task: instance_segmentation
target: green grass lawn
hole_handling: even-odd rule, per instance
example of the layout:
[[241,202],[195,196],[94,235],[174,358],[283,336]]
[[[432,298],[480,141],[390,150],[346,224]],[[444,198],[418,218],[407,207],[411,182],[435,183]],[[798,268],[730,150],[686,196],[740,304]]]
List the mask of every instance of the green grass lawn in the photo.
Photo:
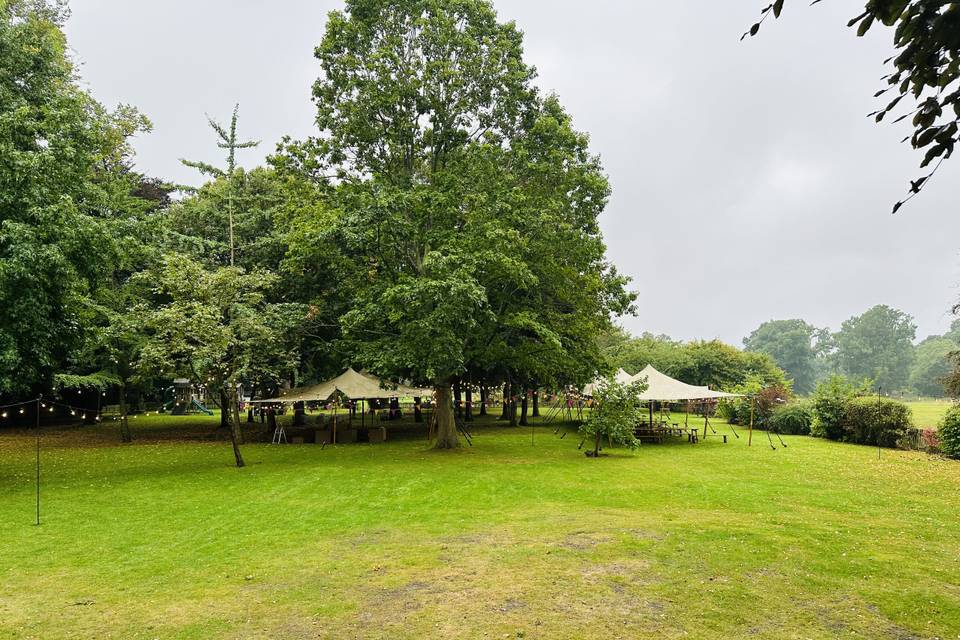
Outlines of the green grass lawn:
[[938,423],[953,403],[948,400],[924,400],[920,401],[909,401],[905,403],[911,408],[913,415],[914,423],[917,427],[924,428],[936,428]]
[[829,638],[960,638],[960,464],[915,453],[873,449],[790,436],[787,449],[770,450],[765,433],[755,432],[752,448],[736,438],[644,446],[634,453],[617,450],[598,460],[584,458],[573,433],[560,440],[552,426],[521,430],[487,424],[474,427],[474,447],[452,452],[432,452],[421,437],[396,438],[383,445],[301,446],[244,445],[248,468],[233,469],[229,443],[199,439],[216,425],[216,419],[153,417],[134,420],[137,443],[118,445],[115,425],[47,433],[43,438],[43,525],[34,527],[34,440],[28,433],[0,433],[0,638]]

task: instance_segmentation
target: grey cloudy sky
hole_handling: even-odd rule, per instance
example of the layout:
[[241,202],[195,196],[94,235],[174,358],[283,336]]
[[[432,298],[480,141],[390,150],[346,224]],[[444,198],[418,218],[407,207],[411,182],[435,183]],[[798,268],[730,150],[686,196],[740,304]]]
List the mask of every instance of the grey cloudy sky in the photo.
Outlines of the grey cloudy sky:
[[[916,316],[919,338],[943,331],[950,323],[949,309],[960,293],[960,223],[956,198],[960,160],[946,163],[934,182],[896,217],[888,214],[909,179],[919,176],[917,155],[899,142],[906,130],[877,126],[863,116],[879,106],[871,96],[880,87],[881,63],[891,52],[891,32],[876,28],[862,40],[843,25],[863,6],[862,0],[822,3],[790,0],[781,20],[767,24],[759,37],[739,43],[739,34],[753,22],[765,0],[633,0],[495,0],[501,19],[515,19],[526,35],[526,58],[540,70],[539,87],[557,93],[602,159],[613,184],[613,196],[602,222],[612,259],[642,293],[638,317],[623,320],[631,332],[650,331],[685,339],[718,337],[735,344],[766,319],[799,317],[836,330],[842,321],[878,303],[890,304]],[[154,121],[155,131],[137,141],[139,169],[178,182],[197,182],[196,174],[179,165],[178,158],[218,160],[204,113],[226,120],[234,102],[240,103],[242,135],[264,140],[264,145],[241,158],[246,167],[259,163],[283,134],[304,137],[313,131],[310,86],[319,71],[311,52],[322,36],[327,12],[343,4],[332,0],[74,0],[67,32],[85,82],[101,102],[135,104]]]

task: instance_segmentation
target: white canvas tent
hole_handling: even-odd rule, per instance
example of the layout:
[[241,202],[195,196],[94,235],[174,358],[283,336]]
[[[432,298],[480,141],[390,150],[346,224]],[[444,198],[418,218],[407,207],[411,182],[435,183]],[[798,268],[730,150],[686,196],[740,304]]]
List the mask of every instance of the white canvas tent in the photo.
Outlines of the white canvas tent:
[[[634,377],[627,373],[623,368],[619,368],[617,372],[614,375],[614,380],[620,384],[629,384],[633,381]],[[592,396],[604,379],[603,378],[599,378],[586,386],[583,391],[583,395],[588,396]]]
[[675,379],[655,369],[652,365],[648,365],[640,372],[631,378],[630,382],[636,382],[646,380],[647,389],[638,396],[643,400],[668,402],[686,400],[701,400],[734,397],[738,395],[712,390],[705,386],[694,386]]
[[293,389],[280,397],[257,401],[263,403],[285,403],[326,401],[338,391],[352,400],[371,399],[386,399],[407,396],[432,396],[433,390],[394,384],[369,374],[357,372],[349,367],[344,373],[330,380],[312,386]]

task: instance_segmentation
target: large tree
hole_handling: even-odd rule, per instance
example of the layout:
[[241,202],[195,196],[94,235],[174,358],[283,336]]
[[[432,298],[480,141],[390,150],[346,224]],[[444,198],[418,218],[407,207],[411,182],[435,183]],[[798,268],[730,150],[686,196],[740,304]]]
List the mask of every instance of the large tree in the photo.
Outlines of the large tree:
[[89,303],[94,290],[121,267],[123,251],[108,221],[124,217],[114,206],[116,189],[125,197],[138,186],[127,180],[130,168],[124,160],[130,136],[150,125],[130,107],[108,112],[78,85],[61,26],[65,13],[61,3],[20,0],[5,0],[0,3],[0,309],[0,388],[6,393],[22,394],[51,387],[54,373],[71,367],[71,359],[87,342],[92,312]]
[[958,344],[945,337],[931,336],[916,346],[916,358],[910,370],[909,382],[911,389],[922,395],[940,397],[945,394],[944,382],[951,372],[952,362],[949,356],[958,349]]
[[909,378],[910,367],[915,357],[913,344],[916,328],[912,317],[903,312],[884,305],[877,305],[860,315],[844,321],[840,330],[835,336],[837,350],[836,357],[841,370],[847,375],[857,380],[870,379],[888,391],[902,390],[906,388]]
[[[884,62],[891,65],[891,71],[883,79],[886,86],[875,94],[877,98],[884,96],[884,106],[869,115],[881,123],[885,118],[896,122],[910,118],[915,132],[903,140],[924,153],[921,168],[932,166],[931,170],[910,183],[909,195],[894,205],[893,212],[897,212],[904,203],[918,194],[943,161],[951,156],[960,137],[960,14],[960,3],[949,0],[866,0],[863,11],[849,21],[848,26],[857,28],[857,35],[862,36],[876,24],[895,28],[893,32],[894,53]],[[762,10],[760,19],[743,36],[756,35],[767,18],[771,16],[780,17],[786,1],[776,0]]]
[[773,320],[763,323],[744,340],[744,345],[747,351],[766,353],[794,380],[794,391],[803,394],[812,392],[816,382],[817,372],[816,359],[820,350],[822,331],[799,319]]
[[[348,263],[339,274],[354,298],[351,310],[342,317],[344,336],[358,362],[384,375],[431,383],[436,388],[438,448],[458,447],[451,400],[451,385],[474,364],[500,366],[503,374],[543,375],[529,366],[539,349],[567,367],[578,349],[593,350],[593,334],[631,303],[620,277],[606,264],[596,219],[606,202],[607,186],[596,160],[586,153],[586,137],[574,132],[556,100],[540,100],[533,86],[534,70],[522,61],[521,35],[512,23],[501,24],[487,0],[349,0],[344,12],[331,12],[324,38],[316,52],[324,74],[314,87],[319,137],[288,147],[286,155],[314,179],[336,178],[337,233]],[[557,256],[547,258],[545,248],[552,245]]]
[[295,366],[299,341],[296,329],[306,310],[298,304],[269,304],[266,293],[275,281],[275,276],[263,271],[246,272],[238,267],[222,267],[212,271],[198,262],[182,255],[170,255],[155,269],[141,274],[140,278],[154,286],[153,309],[146,321],[150,338],[140,349],[141,367],[169,375],[187,375],[197,384],[207,384],[227,398],[223,410],[228,413],[229,431],[237,466],[243,468],[244,462],[239,447],[241,436],[238,387],[243,382],[259,383],[280,378],[282,372]]

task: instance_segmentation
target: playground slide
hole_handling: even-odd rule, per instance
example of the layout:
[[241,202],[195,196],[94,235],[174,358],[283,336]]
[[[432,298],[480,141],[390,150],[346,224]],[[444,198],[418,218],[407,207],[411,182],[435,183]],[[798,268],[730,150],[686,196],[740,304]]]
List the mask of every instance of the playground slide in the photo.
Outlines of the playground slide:
[[204,405],[194,398],[191,403],[193,407],[199,411],[204,413],[207,415],[213,415],[213,412],[204,406]]

